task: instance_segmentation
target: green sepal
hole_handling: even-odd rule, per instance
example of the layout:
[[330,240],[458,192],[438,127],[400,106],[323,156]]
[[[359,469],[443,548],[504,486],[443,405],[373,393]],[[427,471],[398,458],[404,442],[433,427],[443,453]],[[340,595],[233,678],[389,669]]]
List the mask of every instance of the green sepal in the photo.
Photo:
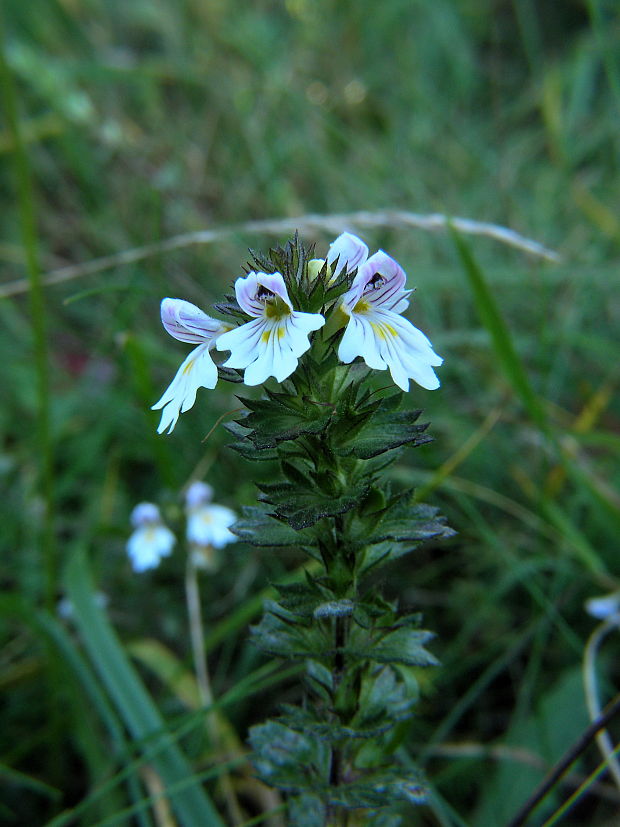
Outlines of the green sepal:
[[238,304],[234,295],[225,295],[225,302],[220,302],[213,304],[214,310],[220,314],[233,317],[239,320],[242,324],[248,322],[251,318]]
[[254,270],[256,266],[260,272],[271,274],[281,270],[282,263],[275,263],[271,257],[272,254],[276,254],[283,252],[281,248],[269,250],[269,255],[266,255],[252,248],[249,248],[249,252],[252,258],[252,262],[248,262],[248,271]]

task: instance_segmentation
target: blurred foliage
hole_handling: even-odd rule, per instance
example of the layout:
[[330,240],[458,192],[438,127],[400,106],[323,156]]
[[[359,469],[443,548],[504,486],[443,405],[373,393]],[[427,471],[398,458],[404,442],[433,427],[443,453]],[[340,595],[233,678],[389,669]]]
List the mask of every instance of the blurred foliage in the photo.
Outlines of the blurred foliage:
[[[585,706],[574,676],[594,621],[583,613],[584,598],[618,587],[620,411],[617,392],[619,191],[620,12],[614,0],[433,0],[289,0],[282,2],[225,0],[3,0],[4,56],[16,90],[21,136],[34,188],[38,257],[45,272],[190,231],[262,218],[387,208],[452,214],[504,224],[560,250],[561,264],[547,265],[485,239],[466,240],[466,253],[447,236],[388,229],[363,233],[372,250],[381,245],[401,262],[418,290],[410,316],[445,358],[439,392],[411,391],[411,407],[423,407],[437,441],[404,458],[394,471],[394,485],[420,485],[460,534],[451,542],[428,546],[395,564],[385,588],[439,633],[433,648],[442,665],[419,676],[422,695],[415,720],[402,729],[399,759],[423,764],[435,787],[431,804],[408,815],[410,824],[500,824],[521,801],[586,724]],[[218,500],[234,507],[254,502],[255,492],[245,460],[224,447],[229,437],[218,421],[238,407],[233,386],[202,393],[170,437],[156,436],[157,415],[149,410],[187,352],[160,329],[157,304],[165,294],[185,298],[208,310],[241,271],[248,249],[273,242],[240,231],[219,244],[188,246],[45,288],[56,566],[55,594],[90,594],[89,578],[66,580],[65,565],[85,553],[120,641],[115,657],[134,657],[135,675],[221,810],[215,777],[223,757],[210,753],[203,723],[172,673],[137,654],[158,640],[183,676],[191,665],[183,593],[183,555],[180,551],[151,575],[134,576],[124,554],[128,515],[136,501],[157,500],[174,529],[182,530],[179,491],[192,474],[209,479]],[[0,300],[0,333],[2,526],[0,822],[45,825],[59,813],[80,806],[72,823],[150,825],[163,818],[146,744],[122,715],[99,676],[107,664],[76,630],[44,609],[43,510],[32,314],[24,292]],[[294,553],[261,553],[237,543],[222,571],[202,583],[214,690],[242,742],[249,727],[298,695],[296,679],[269,663],[247,641],[247,623],[258,616],[269,583],[292,572],[301,561]],[[18,204],[18,147],[6,116],[0,123],[0,282],[26,279],[29,250]],[[603,824],[618,810],[609,786],[587,790],[564,824]],[[279,804],[244,787],[245,775],[235,774],[247,818]],[[569,782],[540,808],[547,816],[574,789]],[[600,759],[593,747],[578,767],[575,785]],[[612,657],[605,668],[607,696],[620,677]],[[303,236],[324,250],[335,233]],[[528,779],[506,797],[507,784],[517,775]],[[543,412],[533,418],[526,396]]]

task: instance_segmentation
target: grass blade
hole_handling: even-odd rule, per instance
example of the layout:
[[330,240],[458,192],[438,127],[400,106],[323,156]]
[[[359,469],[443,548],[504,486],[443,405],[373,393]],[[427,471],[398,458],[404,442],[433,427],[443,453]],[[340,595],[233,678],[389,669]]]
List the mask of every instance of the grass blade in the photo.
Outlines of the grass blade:
[[496,355],[512,387],[531,417],[543,431],[547,431],[547,421],[542,407],[530,383],[522,363],[517,353],[508,327],[501,314],[481,269],[475,260],[465,239],[451,226],[451,233],[463,268],[468,279],[476,307],[482,323],[490,335]]
[[87,561],[83,553],[77,552],[68,566],[66,579],[67,593],[74,607],[76,623],[89,656],[118,712],[136,742],[149,743],[150,763],[159,775],[181,824],[187,827],[194,827],[198,824],[208,827],[225,827],[209,798],[198,782],[186,785],[194,774],[190,765],[166,728],[165,723],[126,655],[103,611],[95,603],[93,585]]

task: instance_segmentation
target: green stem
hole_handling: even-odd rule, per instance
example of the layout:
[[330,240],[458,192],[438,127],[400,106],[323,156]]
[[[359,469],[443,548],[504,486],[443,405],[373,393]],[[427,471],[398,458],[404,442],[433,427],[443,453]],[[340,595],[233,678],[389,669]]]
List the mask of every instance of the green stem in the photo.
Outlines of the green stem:
[[[346,632],[345,617],[336,617],[334,621],[334,643],[333,694],[336,698],[344,673],[345,663],[343,649],[346,643]],[[343,783],[345,773],[343,749],[340,744],[333,744],[331,751],[330,776],[330,786],[337,787]],[[348,819],[348,813],[346,809],[339,807],[332,813],[328,810],[327,821],[328,827],[346,827]]]
[[[616,614],[607,619],[597,627],[588,640],[584,652],[582,674],[588,710],[592,722],[600,718],[602,712],[598,690],[596,672],[596,659],[600,646],[607,635],[618,628],[620,617]],[[603,728],[596,735],[597,744],[617,788],[620,789],[620,763],[614,749],[614,745],[608,730]]]
[[[201,701],[205,707],[211,707],[214,703],[205,651],[205,646],[197,569],[190,554],[187,561],[186,576],[186,594],[191,642],[194,664]],[[230,776],[226,771],[220,775],[219,782],[221,791],[225,799],[231,825],[240,825],[244,823],[244,818],[236,796]],[[216,750],[222,746],[223,739],[221,729],[221,714],[218,710],[210,709],[207,715],[206,724],[212,746]]]
[[14,152],[14,165],[18,198],[18,209],[23,249],[25,253],[28,276],[30,310],[34,347],[34,368],[37,391],[37,435],[40,473],[39,484],[45,506],[41,540],[42,569],[45,573],[44,590],[46,606],[50,612],[54,611],[56,586],[56,556],[53,527],[53,454],[50,433],[50,408],[49,373],[45,307],[38,256],[38,247],[31,171],[21,131],[16,97],[12,74],[6,56],[6,38],[2,14],[0,14],[0,81],[4,92],[3,97],[5,114]]

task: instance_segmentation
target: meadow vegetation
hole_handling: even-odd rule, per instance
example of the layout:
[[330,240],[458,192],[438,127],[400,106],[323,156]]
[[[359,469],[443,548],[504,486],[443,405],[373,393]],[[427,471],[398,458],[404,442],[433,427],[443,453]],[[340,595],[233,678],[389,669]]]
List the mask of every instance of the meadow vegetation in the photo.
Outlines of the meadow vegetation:
[[[172,787],[178,823],[199,825],[208,806],[225,813],[219,775],[237,783],[247,823],[277,823],[278,799],[255,786],[243,757],[248,728],[299,696],[295,669],[270,660],[249,643],[248,624],[257,621],[270,584],[294,573],[302,559],[293,552],[264,552],[238,542],[225,550],[225,566],[201,578],[206,645],[225,748],[208,737],[194,679],[185,605],[183,544],[152,573],[135,574],[125,554],[131,509],[142,500],[158,503],[170,528],[182,533],[182,489],[192,476],[208,480],[220,502],[235,509],[255,501],[254,469],[230,449],[222,423],[239,407],[233,384],[202,392],[170,436],[156,435],[159,414],[151,410],[187,351],[161,330],[160,298],[177,295],[208,309],[243,271],[249,248],[266,249],[292,235],[252,231],[247,222],[298,217],[302,239],[323,252],[341,230],[305,226],[303,216],[391,210],[445,214],[505,225],[559,253],[558,262],[529,254],[485,237],[394,226],[348,227],[401,261],[416,291],[410,316],[445,359],[438,392],[412,388],[405,405],[423,409],[435,441],[406,453],[390,471],[395,486],[419,485],[420,499],[439,507],[458,535],[426,546],[393,565],[382,587],[438,633],[430,647],[442,664],[420,674],[420,699],[395,748],[401,761],[423,766],[432,787],[428,804],[403,811],[406,825],[501,825],[508,820],[589,723],[581,674],[584,647],[597,622],[584,611],[585,599],[619,589],[620,467],[618,332],[620,10],[614,0],[461,0],[295,0],[247,3],[240,0],[6,0],[2,5],[2,120],[0,124],[0,291],[1,479],[0,822],[18,825],[168,825],[161,780]],[[603,759],[593,744],[527,824],[604,825],[618,812],[620,794],[607,775],[584,784],[570,812],[553,816]],[[611,634],[599,657],[602,702],[616,695],[618,639]],[[230,228],[214,242],[150,247],[179,234]],[[92,266],[95,260],[143,247],[144,252]],[[60,618],[56,605],[67,596],[74,618]],[[98,590],[108,596],[105,612],[92,599]]]

